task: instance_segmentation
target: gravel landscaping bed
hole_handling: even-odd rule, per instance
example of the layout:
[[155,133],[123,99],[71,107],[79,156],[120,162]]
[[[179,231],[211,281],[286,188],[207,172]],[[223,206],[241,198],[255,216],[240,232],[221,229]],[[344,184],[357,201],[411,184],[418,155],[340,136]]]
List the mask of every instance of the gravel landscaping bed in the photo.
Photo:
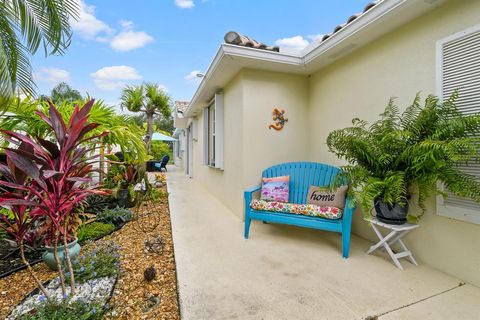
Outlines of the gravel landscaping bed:
[[[113,294],[109,302],[109,310],[105,316],[106,319],[180,319],[177,290],[176,271],[167,196],[163,196],[156,202],[147,202],[137,212],[137,219],[124,225],[124,227],[100,240],[94,243],[113,240],[120,248],[120,265],[122,270],[117,278],[111,277],[93,279],[77,286],[77,294],[73,299],[81,299],[87,302],[93,299],[109,299],[113,287]],[[38,293],[30,294],[36,287],[33,281],[26,270],[21,270],[4,278],[0,279],[0,319],[5,319],[15,309],[15,315],[22,310],[26,311],[42,299]],[[50,270],[42,262],[32,267],[41,281],[49,281],[58,275]],[[48,286],[58,298],[63,298],[58,289],[57,280],[52,280]],[[88,251],[91,244],[86,244],[81,251]],[[166,186],[160,190],[166,195]],[[145,275],[147,267],[148,271],[149,278]]]
[[[104,277],[90,280],[84,283],[76,285],[76,294],[71,298],[70,302],[80,301],[88,304],[95,301],[104,304],[108,301],[116,279],[115,277]],[[14,320],[19,316],[27,313],[41,304],[45,301],[44,295],[41,292],[34,294],[27,298],[19,305],[15,308],[7,320]],[[60,302],[64,298],[61,290],[59,278],[54,278],[46,287],[46,289],[51,298]],[[67,288],[67,295],[70,289]]]
[[[9,276],[0,279],[0,319],[5,319],[20,302],[32,291],[37,287],[34,281],[30,276],[27,270],[21,270]],[[35,273],[42,282],[55,278],[57,274],[49,269],[44,263],[39,263],[33,267]]]
[[[128,223],[119,231],[108,237],[110,239],[121,245],[120,260],[123,271],[118,279],[110,305],[114,309],[107,315],[107,319],[150,319],[154,320],[169,319],[180,319],[177,289],[177,282],[168,201],[166,197],[155,203],[148,203],[142,210],[143,214],[153,216],[146,216],[136,221]],[[151,281],[145,281],[144,272],[147,267],[154,267],[157,276]],[[151,244],[160,239],[162,244],[161,252],[147,249],[146,242]],[[143,230],[148,232],[139,231],[139,226],[152,225],[152,221],[158,221],[158,226],[152,230]],[[167,191],[164,186],[161,191]]]

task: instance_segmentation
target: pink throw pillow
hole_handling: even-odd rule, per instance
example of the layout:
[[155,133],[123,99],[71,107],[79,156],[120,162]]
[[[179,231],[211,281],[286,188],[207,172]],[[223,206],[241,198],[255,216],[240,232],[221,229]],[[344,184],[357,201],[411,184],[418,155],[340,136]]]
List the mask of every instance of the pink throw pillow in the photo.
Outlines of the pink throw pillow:
[[261,200],[271,201],[284,202],[284,203],[288,202],[289,196],[289,182],[290,176],[279,176],[281,177],[267,178],[262,178]]

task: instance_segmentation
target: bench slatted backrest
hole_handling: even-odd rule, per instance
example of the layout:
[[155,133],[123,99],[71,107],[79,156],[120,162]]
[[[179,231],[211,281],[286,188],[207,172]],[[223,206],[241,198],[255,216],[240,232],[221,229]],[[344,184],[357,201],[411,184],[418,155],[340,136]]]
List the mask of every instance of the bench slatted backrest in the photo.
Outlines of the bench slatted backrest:
[[339,168],[321,163],[307,162],[292,162],[288,163],[285,163],[273,166],[264,170],[261,176],[268,178],[282,176],[290,176],[289,195],[289,202],[292,203],[302,204],[306,203],[306,199],[308,191],[310,185],[321,186],[329,186],[339,171]]

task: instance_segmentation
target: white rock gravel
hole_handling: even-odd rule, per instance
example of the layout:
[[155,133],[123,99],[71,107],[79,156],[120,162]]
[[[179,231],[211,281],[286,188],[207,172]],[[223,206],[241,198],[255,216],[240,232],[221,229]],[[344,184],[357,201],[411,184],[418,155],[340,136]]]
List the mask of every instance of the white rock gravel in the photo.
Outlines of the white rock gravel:
[[[112,289],[115,283],[115,277],[104,277],[90,280],[82,284],[77,284],[75,294],[70,301],[74,302],[79,300],[88,303],[95,301],[106,303],[109,298]],[[43,294],[40,292],[37,294],[33,295],[25,300],[14,309],[7,319],[8,320],[14,320],[19,316],[28,312],[45,301]],[[58,277],[49,283],[46,289],[52,299],[55,299],[59,301],[65,297],[63,297]],[[67,287],[67,294],[71,291],[67,281],[66,285]]]

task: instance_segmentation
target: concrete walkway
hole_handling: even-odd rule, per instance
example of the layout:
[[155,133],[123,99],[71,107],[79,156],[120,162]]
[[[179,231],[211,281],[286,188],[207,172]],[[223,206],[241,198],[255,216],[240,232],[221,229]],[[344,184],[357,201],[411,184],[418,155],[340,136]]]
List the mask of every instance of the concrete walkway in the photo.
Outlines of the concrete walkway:
[[460,285],[460,280],[422,265],[415,267],[404,260],[405,271],[400,271],[383,255],[369,256],[364,253],[371,243],[354,236],[349,260],[341,258],[341,239],[337,234],[288,226],[252,222],[249,241],[243,239],[243,222],[196,182],[187,178],[173,167],[173,172],[168,173],[169,196],[178,279],[182,319],[188,320],[215,319],[290,319],[362,319],[378,315],[380,320],[405,319],[437,320],[442,319],[480,319],[480,289],[470,285]]

